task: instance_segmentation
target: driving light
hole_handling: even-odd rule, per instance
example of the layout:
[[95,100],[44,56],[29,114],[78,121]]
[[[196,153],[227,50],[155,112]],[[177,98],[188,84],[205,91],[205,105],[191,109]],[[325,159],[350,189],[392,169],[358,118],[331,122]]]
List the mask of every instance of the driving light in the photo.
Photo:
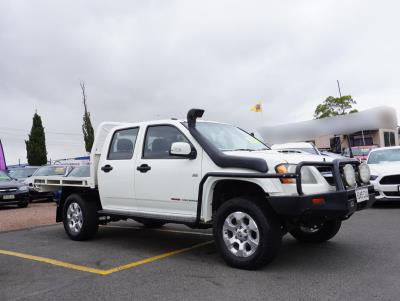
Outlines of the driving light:
[[346,164],[343,169],[344,174],[344,178],[348,186],[353,187],[355,186],[356,182],[355,170],[351,164]]
[[359,175],[362,182],[366,184],[369,182],[371,176],[370,172],[370,168],[369,167],[366,163],[361,163],[363,164],[360,164],[358,168],[359,168]]

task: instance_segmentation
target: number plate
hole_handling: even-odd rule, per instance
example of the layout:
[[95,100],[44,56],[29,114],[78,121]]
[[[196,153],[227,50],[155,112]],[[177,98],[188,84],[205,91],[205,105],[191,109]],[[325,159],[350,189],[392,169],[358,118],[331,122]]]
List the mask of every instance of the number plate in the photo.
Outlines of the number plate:
[[13,195],[3,195],[3,200],[8,200],[15,199],[15,196]]
[[369,199],[368,189],[366,188],[359,188],[355,190],[357,203],[364,202],[364,201],[368,201]]

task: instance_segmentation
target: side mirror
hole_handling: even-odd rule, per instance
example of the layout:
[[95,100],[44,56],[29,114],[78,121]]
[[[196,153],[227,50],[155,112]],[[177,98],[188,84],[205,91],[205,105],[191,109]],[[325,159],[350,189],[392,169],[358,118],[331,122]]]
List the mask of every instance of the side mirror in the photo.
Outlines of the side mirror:
[[196,156],[197,154],[195,149],[192,150],[192,148],[190,144],[185,142],[175,142],[171,144],[170,155],[182,157],[192,159],[196,158]]

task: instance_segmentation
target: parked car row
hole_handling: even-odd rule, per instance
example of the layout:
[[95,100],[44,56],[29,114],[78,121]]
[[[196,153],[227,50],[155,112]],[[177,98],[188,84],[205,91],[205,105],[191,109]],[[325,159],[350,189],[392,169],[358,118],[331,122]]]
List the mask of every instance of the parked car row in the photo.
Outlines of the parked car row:
[[8,173],[0,170],[0,205],[18,205],[18,207],[27,207],[29,202],[36,200],[43,200],[52,201],[58,198],[60,194],[57,192],[42,192],[37,190],[33,185],[34,179],[37,177],[58,176],[69,177],[88,177],[90,172],[89,164],[76,167],[68,165],[48,165],[39,167],[32,166],[13,168],[8,171]]

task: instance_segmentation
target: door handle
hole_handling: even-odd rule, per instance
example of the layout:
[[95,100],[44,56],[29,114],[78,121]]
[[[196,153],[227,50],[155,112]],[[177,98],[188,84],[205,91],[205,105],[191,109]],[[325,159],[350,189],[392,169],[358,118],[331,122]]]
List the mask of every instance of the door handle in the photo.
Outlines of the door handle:
[[138,172],[139,171],[143,173],[144,173],[150,170],[151,168],[150,166],[146,164],[143,164],[137,167]]
[[111,171],[113,168],[113,167],[107,164],[107,165],[101,167],[101,169],[102,171],[107,173]]

